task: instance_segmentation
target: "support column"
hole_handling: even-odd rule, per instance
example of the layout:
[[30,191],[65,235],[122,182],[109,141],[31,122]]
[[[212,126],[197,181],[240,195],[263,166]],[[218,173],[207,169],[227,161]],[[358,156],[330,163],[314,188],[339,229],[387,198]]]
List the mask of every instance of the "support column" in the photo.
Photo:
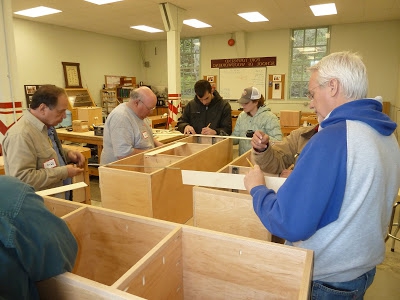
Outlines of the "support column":
[[181,88],[180,65],[180,32],[182,28],[184,10],[169,3],[161,3],[159,6],[165,29],[167,33],[167,56],[168,60],[167,64],[168,68],[168,111],[169,109],[168,118],[168,124],[178,120],[181,109]]
[[22,116],[22,105],[23,93],[20,86],[18,93],[17,66],[17,62],[14,37],[14,29],[12,15],[11,1],[7,0],[0,0],[0,82],[0,143],[1,143],[7,130]]

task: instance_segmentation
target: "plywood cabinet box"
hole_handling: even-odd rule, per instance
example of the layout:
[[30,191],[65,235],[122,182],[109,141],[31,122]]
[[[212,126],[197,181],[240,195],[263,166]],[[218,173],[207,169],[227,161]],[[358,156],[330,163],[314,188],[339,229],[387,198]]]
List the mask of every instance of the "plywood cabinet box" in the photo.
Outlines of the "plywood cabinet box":
[[313,251],[231,235],[179,224],[71,202],[50,197],[45,197],[46,206],[63,218],[76,238],[79,246],[77,260],[72,272],[68,272],[38,283],[40,298],[45,300],[52,299],[72,300],[79,299],[155,299],[308,299],[312,275]]
[[192,186],[182,184],[181,170],[216,171],[230,162],[233,157],[231,139],[215,137],[204,137],[190,136],[159,148],[146,151],[98,168],[103,207],[154,218],[181,223],[187,222],[193,215],[193,201]]

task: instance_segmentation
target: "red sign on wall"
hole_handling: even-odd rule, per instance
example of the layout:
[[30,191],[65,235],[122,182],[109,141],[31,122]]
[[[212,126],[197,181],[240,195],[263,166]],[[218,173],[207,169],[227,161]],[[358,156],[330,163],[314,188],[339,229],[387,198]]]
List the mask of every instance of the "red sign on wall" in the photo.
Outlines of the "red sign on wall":
[[225,59],[221,59],[211,60],[211,68],[238,68],[259,67],[276,66],[276,57],[255,57],[251,58],[239,58]]

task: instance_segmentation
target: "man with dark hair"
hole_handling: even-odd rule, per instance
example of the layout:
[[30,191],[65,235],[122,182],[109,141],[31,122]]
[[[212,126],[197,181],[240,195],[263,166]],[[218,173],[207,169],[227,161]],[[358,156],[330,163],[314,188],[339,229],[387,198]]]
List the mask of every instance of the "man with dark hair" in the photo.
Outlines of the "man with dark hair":
[[222,98],[217,91],[212,92],[211,84],[206,80],[200,80],[196,82],[194,89],[196,94],[193,100],[190,101],[185,107],[182,115],[179,119],[177,125],[179,131],[185,134],[193,134],[218,135],[230,135],[232,131],[231,107],[228,101],[222,99]]
[[[66,116],[66,111],[68,107],[68,99],[64,89],[51,85],[43,85],[33,95],[29,110],[7,131],[3,141],[3,150],[5,171],[6,175],[14,176],[20,179],[24,182],[34,187],[36,191],[58,187],[66,184],[70,184],[73,177],[83,172],[82,167],[86,158],[79,152],[63,149],[54,127],[62,121]],[[70,201],[72,199],[70,191],[58,194],[55,197],[64,198]],[[73,164],[68,163],[75,163],[78,167]]]

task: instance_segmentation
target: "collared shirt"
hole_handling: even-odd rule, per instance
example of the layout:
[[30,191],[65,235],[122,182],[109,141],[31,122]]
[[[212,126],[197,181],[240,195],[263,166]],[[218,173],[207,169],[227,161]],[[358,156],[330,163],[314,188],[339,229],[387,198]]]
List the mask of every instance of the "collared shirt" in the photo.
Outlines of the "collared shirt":
[[[47,126],[28,111],[26,111],[22,117],[7,131],[3,141],[3,150],[5,171],[6,175],[14,176],[20,179],[24,182],[34,187],[36,191],[62,186],[64,181],[68,176],[67,166],[60,166],[60,161],[57,154],[49,140]],[[63,193],[56,196],[62,198],[66,197]],[[62,155],[66,155],[67,151],[63,151]]]

